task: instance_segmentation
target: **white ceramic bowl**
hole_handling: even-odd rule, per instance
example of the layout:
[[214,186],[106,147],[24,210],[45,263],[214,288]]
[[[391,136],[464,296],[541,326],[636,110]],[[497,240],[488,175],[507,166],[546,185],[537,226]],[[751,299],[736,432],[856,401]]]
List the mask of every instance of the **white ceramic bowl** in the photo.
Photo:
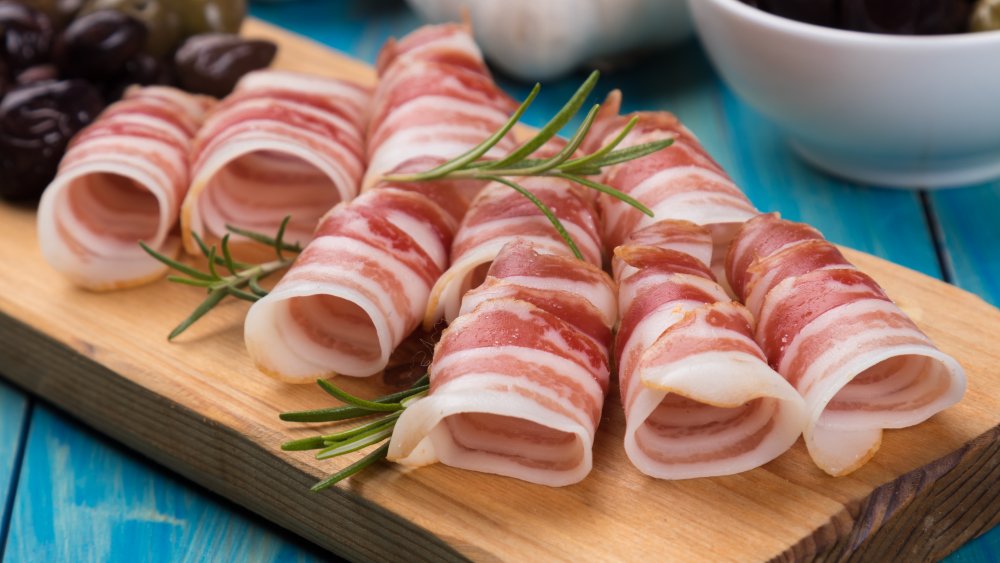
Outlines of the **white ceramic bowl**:
[[749,104],[778,124],[789,136],[793,147],[804,159],[833,174],[868,183],[909,188],[930,188],[960,186],[1000,177],[1000,31],[934,36],[897,36],[839,30],[799,22],[767,13],[735,0],[689,0],[696,29],[710,57],[727,84]]

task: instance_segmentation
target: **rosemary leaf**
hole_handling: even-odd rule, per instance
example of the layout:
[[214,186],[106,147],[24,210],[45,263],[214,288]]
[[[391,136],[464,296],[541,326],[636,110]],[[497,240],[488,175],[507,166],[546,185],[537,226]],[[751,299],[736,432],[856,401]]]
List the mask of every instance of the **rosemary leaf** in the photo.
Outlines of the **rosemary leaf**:
[[359,438],[367,436],[388,426],[393,426],[403,411],[399,410],[369,423],[340,432],[322,437],[326,445],[332,445],[335,443],[345,442],[353,438]]
[[191,314],[172,330],[168,337],[168,341],[178,336],[218,304],[227,294],[224,288],[211,291],[208,296]]
[[235,287],[231,286],[227,286],[226,290],[228,294],[239,299],[251,302],[256,302],[261,298],[253,293],[244,291]]
[[220,245],[223,255],[223,262],[231,275],[236,276],[237,274],[237,266],[231,254],[229,247],[230,234],[226,233],[221,240]]
[[379,442],[391,436],[394,429],[394,425],[389,426],[373,433],[366,435],[355,440],[350,440],[343,442],[338,442],[322,450],[316,454],[316,459],[321,460],[339,456],[359,450]]
[[[572,156],[582,143],[585,138],[597,115],[600,105],[594,105],[588,113],[583,122],[571,138],[559,153],[548,159],[544,160],[535,167],[530,167],[518,170],[520,175],[533,175],[542,174],[557,167],[566,161]],[[486,167],[494,174],[502,174],[500,171],[491,167]]]
[[603,167],[633,160],[653,153],[663,149],[669,146],[673,143],[673,139],[664,139],[613,151],[598,159],[590,163],[593,166]]
[[277,258],[279,261],[283,261],[284,257],[282,253],[283,249],[283,240],[289,221],[290,223],[291,216],[285,216],[280,225],[273,245],[276,253]]
[[[255,241],[268,246],[274,247],[277,243],[276,239],[263,234],[233,226],[227,223],[226,227],[227,231]],[[281,246],[283,250],[297,253],[302,251],[302,247],[297,243],[291,244],[282,241]],[[286,220],[290,218],[289,215]]]
[[513,189],[531,201],[548,219],[558,233],[570,248],[576,258],[583,260],[585,259],[579,249],[561,222],[551,209],[531,192],[518,184],[505,178],[498,176],[486,176],[485,179],[501,183]]
[[336,398],[348,404],[371,411],[386,412],[401,410],[402,406],[397,402],[383,403],[365,400],[354,396],[342,390],[325,380],[320,379],[316,382],[324,391]]
[[189,266],[172,259],[154,250],[143,242],[141,240],[138,245],[151,256],[169,267],[185,274],[199,280],[214,281],[214,278]]
[[174,275],[169,275],[166,279],[170,282],[199,287],[207,288],[215,284],[214,280],[203,280]]
[[591,154],[567,162],[561,169],[564,171],[572,170],[577,173],[581,167],[590,166],[595,161],[603,157],[612,151],[623,141],[636,125],[639,120],[639,116],[633,116],[614,139],[609,143]]
[[303,451],[323,448],[327,445],[324,442],[324,436],[315,436],[286,442],[281,445],[281,449],[285,451]]
[[585,178],[574,175],[566,174],[556,174],[556,176],[571,181],[575,182],[595,190],[609,195],[637,209],[648,216],[653,217],[654,215],[653,211],[639,201],[624,193],[608,185]]
[[207,254],[207,258],[209,271],[210,275],[212,275],[214,279],[222,279],[218,273],[216,269],[216,247],[212,246]]
[[486,169],[495,169],[504,168],[531,155],[560,131],[579,110],[599,79],[600,73],[595,70],[591,74],[558,113],[531,139],[507,156],[484,167]]
[[[341,406],[330,408],[282,413],[278,416],[282,420],[292,422],[330,422],[370,416],[376,413],[369,409],[364,409],[353,406]],[[377,403],[387,403],[400,402],[414,395],[429,390],[429,385],[423,384],[409,389],[377,398],[371,401]]]
[[251,291],[256,295],[260,297],[266,296],[269,292],[259,285],[259,276],[251,276],[248,280],[248,286]]
[[336,473],[319,482],[311,488],[311,491],[316,492],[323,490],[363,470],[378,461],[386,458],[388,450],[389,444],[386,443],[371,452],[358,461]]

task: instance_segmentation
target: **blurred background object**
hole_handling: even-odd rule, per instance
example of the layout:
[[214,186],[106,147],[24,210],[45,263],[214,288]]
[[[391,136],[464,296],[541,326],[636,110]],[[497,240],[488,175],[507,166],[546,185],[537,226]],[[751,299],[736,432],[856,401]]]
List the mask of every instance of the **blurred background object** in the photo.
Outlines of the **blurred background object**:
[[691,24],[685,0],[508,0],[501,2],[494,0],[408,0],[409,4],[428,22],[461,21],[466,10],[471,21],[476,39],[490,60],[506,73],[523,80],[542,80],[558,77],[593,59],[614,56],[636,50],[658,47],[679,42],[691,35]]
[[[720,76],[743,100],[777,124],[789,137],[794,150],[807,161],[832,174],[860,182],[895,187],[939,188],[972,184],[1000,177],[1000,32],[965,33],[964,15],[968,15],[967,0],[948,0],[963,5],[953,10],[942,1],[927,2],[934,14],[905,10],[909,2],[881,0],[841,0],[840,7],[850,30],[814,25],[803,21],[825,22],[835,19],[817,3],[796,12],[790,9],[793,2],[757,2],[795,18],[778,16],[736,0],[690,0],[697,33]],[[964,32],[934,35],[906,35],[900,33],[939,33],[946,29]],[[888,4],[898,5],[901,12],[890,18]]]

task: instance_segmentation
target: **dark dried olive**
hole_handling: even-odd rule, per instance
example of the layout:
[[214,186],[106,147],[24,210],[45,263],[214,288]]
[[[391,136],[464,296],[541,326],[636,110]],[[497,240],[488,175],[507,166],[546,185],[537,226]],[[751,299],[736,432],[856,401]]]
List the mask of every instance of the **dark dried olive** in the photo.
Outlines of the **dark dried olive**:
[[238,32],[246,13],[246,0],[175,0],[181,19],[184,34],[188,36],[203,33],[213,32],[234,33]]
[[50,53],[53,36],[52,23],[44,13],[21,4],[6,0],[0,0],[0,37],[3,41],[0,45],[0,55],[5,59],[12,71],[16,72],[46,61]]
[[963,0],[842,0],[842,26],[846,29],[860,31],[893,34],[935,34],[958,33],[965,30],[969,12],[969,3]]
[[102,10],[82,16],[71,23],[63,33],[56,47],[56,59],[63,73],[68,76],[100,79],[112,76],[122,70],[127,61],[141,51],[144,46],[148,35],[145,25],[137,19],[123,13],[111,10]]
[[21,3],[45,13],[49,18],[56,29],[62,29],[70,22],[83,5],[83,0],[17,0]]
[[20,200],[37,198],[55,175],[56,168],[69,140],[81,129],[92,121],[102,109],[103,104],[99,94],[91,84],[82,80],[66,80],[45,82],[19,87],[9,92],[0,103],[0,197]]
[[756,0],[756,5],[762,9],[771,13],[803,22],[830,27],[838,27],[840,18],[839,9],[840,0]]
[[116,10],[127,14],[141,21],[146,25],[149,36],[144,50],[152,55],[163,57],[167,56],[177,48],[182,39],[181,20],[180,14],[176,6],[177,0],[88,0],[81,11],[82,15],[105,9]]
[[11,85],[11,80],[9,74],[9,70],[5,61],[1,56],[0,59],[0,97],[1,99]]
[[245,74],[251,71],[267,67],[273,59],[277,49],[276,45],[268,41],[245,39],[235,35],[211,33],[191,36],[177,52],[175,58],[178,82],[183,88],[192,92],[222,97],[231,92],[237,81]]
[[58,78],[58,70],[53,64],[44,64],[31,67],[20,72],[16,78],[16,84],[20,86],[46,81],[54,80]]
[[976,3],[970,18],[970,31],[981,31],[1000,30],[1000,0],[980,0]]
[[172,69],[162,61],[144,53],[139,53],[124,64],[123,71],[110,80],[106,81],[103,89],[106,102],[111,103],[121,98],[125,90],[133,84],[146,85],[170,85],[174,84]]

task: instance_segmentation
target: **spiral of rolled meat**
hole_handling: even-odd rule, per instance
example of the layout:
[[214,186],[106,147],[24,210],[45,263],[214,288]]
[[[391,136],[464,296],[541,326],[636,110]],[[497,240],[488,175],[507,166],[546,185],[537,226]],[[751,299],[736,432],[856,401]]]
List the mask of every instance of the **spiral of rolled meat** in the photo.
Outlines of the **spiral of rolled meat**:
[[820,468],[833,476],[848,474],[868,461],[879,449],[883,428],[901,428],[917,424],[961,400],[966,384],[963,368],[950,356],[940,351],[890,299],[873,279],[856,269],[813,227],[780,219],[775,213],[753,218],[742,227],[728,254],[726,268],[732,287],[757,317],[756,337],[771,364],[804,396],[809,418],[804,437],[811,457]]
[[726,475],[745,471],[764,464],[787,450],[801,434],[805,420],[804,404],[794,389],[767,364],[764,354],[753,339],[753,319],[744,306],[732,301],[708,268],[714,244],[709,230],[685,221],[663,220],[637,232],[615,250],[614,270],[620,286],[619,305],[621,316],[615,346],[622,402],[626,414],[625,451],[641,472],[658,478],[677,479]]
[[611,140],[632,117],[638,117],[638,123],[618,147],[624,148],[667,138],[674,139],[670,147],[639,159],[629,161],[606,168],[602,178],[605,183],[639,200],[654,212],[653,218],[603,193],[599,199],[603,222],[603,240],[606,248],[610,250],[621,244],[630,234],[665,218],[684,220],[709,228],[715,244],[712,267],[719,280],[725,284],[723,265],[726,249],[740,224],[758,213],[749,200],[701,145],[695,136],[672,114],[665,112],[641,112],[629,115],[619,115],[621,94],[614,90],[603,104],[584,149],[590,152]]
[[391,440],[388,459],[415,467],[440,462],[456,467],[509,476],[549,486],[565,486],[582,480],[591,470],[593,442],[608,386],[608,348],[616,313],[614,284],[602,270],[576,258],[539,252],[529,241],[512,241],[494,259],[485,282],[464,297],[460,314],[441,336],[430,369],[430,393],[407,408],[398,421]]
[[[442,317],[449,323],[457,316],[464,294],[482,282],[492,261],[503,246],[514,239],[530,240],[537,250],[555,254],[571,254],[569,247],[542,212],[530,200],[502,183],[491,183],[474,199],[458,230],[451,249],[451,266],[437,281],[432,290],[424,321],[425,326],[432,326]],[[600,267],[602,254],[595,211],[589,196],[581,187],[569,181],[552,177],[521,178],[518,182],[549,207],[559,219],[588,262]]]
[[[189,252],[198,253],[198,246],[191,233],[212,242],[227,234],[226,224],[265,233],[274,233],[285,216],[291,217],[287,232],[288,240],[308,241],[322,215],[338,202],[353,199],[358,192],[365,165],[365,137],[370,99],[369,90],[354,83],[327,77],[264,69],[248,74],[241,79],[233,92],[214,109],[195,139],[191,188],[184,202],[182,217],[184,244]],[[238,244],[250,241],[238,236],[232,240]]]
[[181,248],[176,226],[182,202],[189,185],[191,140],[213,100],[165,87],[133,87],[128,90],[120,101],[108,107],[97,120],[74,137],[60,165],[58,173],[44,193],[39,206],[37,226],[41,253],[48,263],[78,285],[95,290],[105,290],[134,286],[154,280],[164,273],[167,267],[144,252],[136,242],[143,241],[162,254],[175,258]]
[[[447,266],[449,248],[470,194],[481,188],[483,182],[441,181],[414,183],[386,182],[375,172],[373,188],[352,201],[339,204],[322,219],[313,240],[273,291],[250,308],[245,326],[245,341],[252,358],[263,371],[286,381],[303,382],[334,374],[366,376],[382,371],[395,347],[422,321],[431,287]],[[375,91],[368,157],[371,163],[391,163],[386,171],[398,173],[425,171],[475,146],[504,123],[514,103],[494,85],[465,27],[457,25],[423,27],[397,43],[388,44],[379,59],[380,81]],[[508,151],[513,147],[513,138],[504,138],[495,150]],[[422,74],[413,75],[408,67],[419,67]],[[419,131],[421,142],[408,135],[414,131]]]

